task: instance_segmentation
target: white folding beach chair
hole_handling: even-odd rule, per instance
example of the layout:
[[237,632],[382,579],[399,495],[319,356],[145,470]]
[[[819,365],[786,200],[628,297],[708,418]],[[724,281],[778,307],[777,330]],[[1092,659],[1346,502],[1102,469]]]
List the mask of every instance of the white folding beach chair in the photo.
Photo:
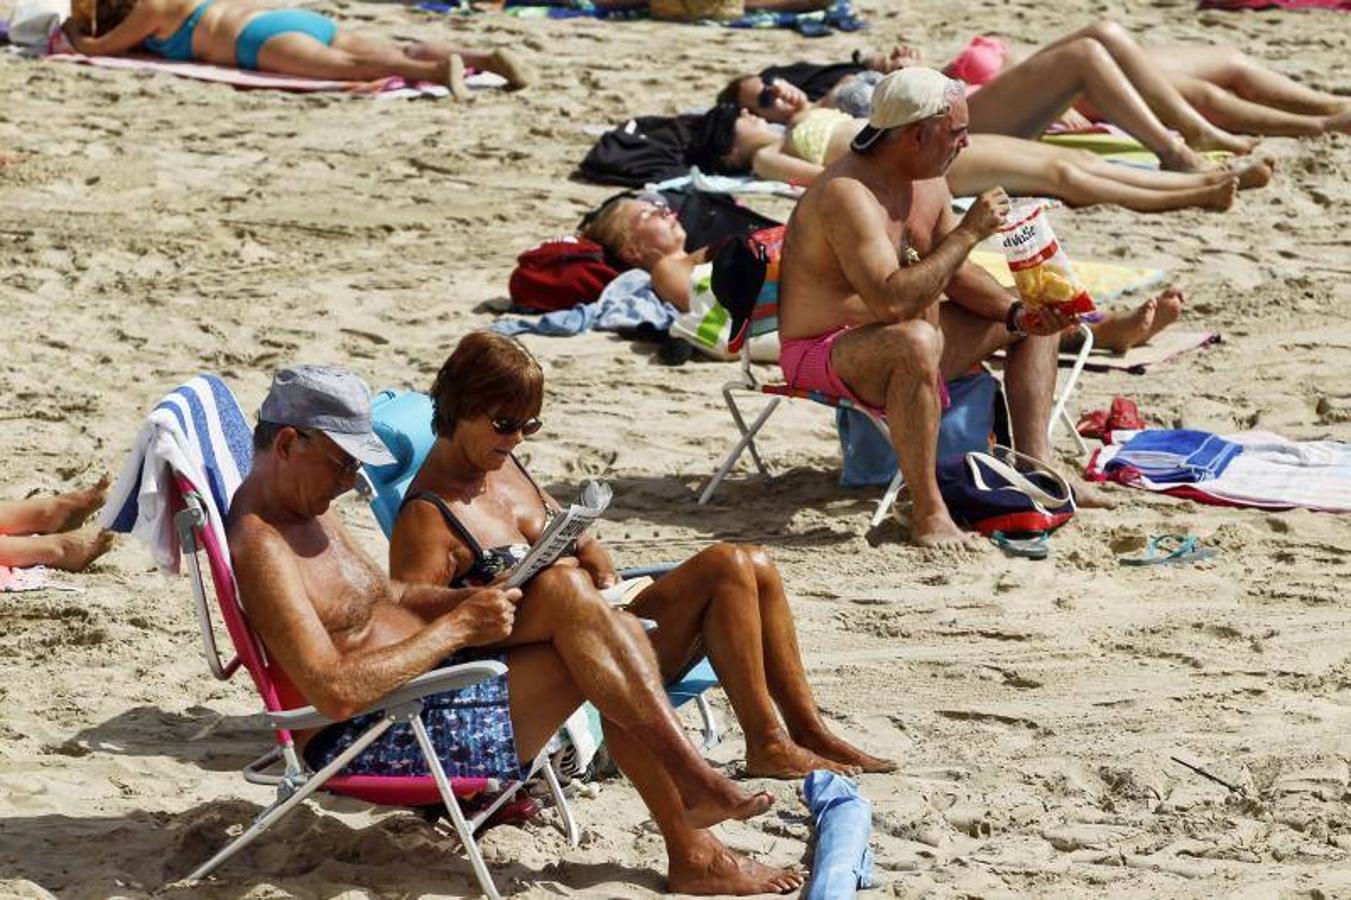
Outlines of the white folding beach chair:
[[[740,362],[739,376],[725,383],[722,389],[724,399],[740,435],[702,490],[697,501],[700,506],[706,504],[743,454],[748,451],[759,472],[767,477],[771,474],[756,445],[755,438],[784,399],[802,399],[832,408],[851,409],[861,413],[890,442],[890,432],[883,418],[846,398],[829,395],[819,391],[796,389],[782,382],[766,383],[758,379],[752,367],[749,349],[750,338],[772,334],[778,330],[778,290],[776,265],[772,265],[756,296],[745,327],[734,333],[729,341],[729,349],[738,353]],[[1070,396],[1077,385],[1092,348],[1093,336],[1088,327],[1082,324],[1078,326],[1084,341],[1067,379],[1058,388],[1048,427],[1048,436],[1053,438],[1057,424],[1063,421],[1078,444],[1081,453],[1087,453],[1087,447],[1077,432],[1066,408]],[[878,502],[868,526],[874,528],[881,523],[894,503],[905,482],[899,467]],[[737,401],[737,394],[767,395],[770,399],[749,424]]]

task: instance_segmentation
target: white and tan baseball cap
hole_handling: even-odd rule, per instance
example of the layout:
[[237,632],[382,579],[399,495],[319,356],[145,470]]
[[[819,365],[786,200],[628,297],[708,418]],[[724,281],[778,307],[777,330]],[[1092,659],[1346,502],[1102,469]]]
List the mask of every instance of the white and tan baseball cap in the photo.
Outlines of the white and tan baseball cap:
[[901,127],[947,112],[950,104],[950,96],[956,82],[936,70],[922,67],[907,67],[888,74],[878,82],[873,92],[871,112],[867,124],[850,143],[853,150],[861,152],[868,150],[890,129]]

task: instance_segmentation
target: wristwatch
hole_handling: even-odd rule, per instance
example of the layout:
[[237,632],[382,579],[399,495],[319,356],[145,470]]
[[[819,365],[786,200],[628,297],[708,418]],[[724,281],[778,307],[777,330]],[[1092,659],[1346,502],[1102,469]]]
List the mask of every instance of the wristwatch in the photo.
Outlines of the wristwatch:
[[1023,337],[1027,337],[1027,332],[1022,329],[1018,323],[1019,315],[1024,305],[1022,301],[1016,300],[1011,305],[1006,316],[1005,326],[1008,332]]

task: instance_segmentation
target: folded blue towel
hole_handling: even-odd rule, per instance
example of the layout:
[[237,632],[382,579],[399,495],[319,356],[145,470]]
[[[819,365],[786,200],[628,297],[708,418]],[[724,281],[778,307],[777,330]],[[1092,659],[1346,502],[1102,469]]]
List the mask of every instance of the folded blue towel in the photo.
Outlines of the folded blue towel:
[[871,805],[851,780],[835,773],[817,769],[808,775],[804,784],[804,794],[809,810],[815,818],[816,846],[809,884],[801,895],[804,900],[846,900],[855,896],[857,889],[871,887],[872,850],[869,846],[871,826]]
[[1129,440],[1104,467],[1108,473],[1127,467],[1137,470],[1151,481],[1158,483],[1194,483],[1218,477],[1243,450],[1242,446],[1205,431],[1151,429],[1140,432]]

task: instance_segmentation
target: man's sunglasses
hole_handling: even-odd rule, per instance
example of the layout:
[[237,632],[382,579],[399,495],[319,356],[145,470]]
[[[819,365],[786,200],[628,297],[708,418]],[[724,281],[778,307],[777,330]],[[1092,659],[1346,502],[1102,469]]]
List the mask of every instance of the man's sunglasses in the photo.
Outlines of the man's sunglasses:
[[504,436],[519,433],[524,437],[532,436],[540,430],[543,425],[542,420],[537,417],[526,419],[498,418],[491,419],[490,424],[495,433]]
[[771,76],[763,79],[763,86],[757,97],[757,104],[760,109],[768,109],[774,105],[777,95],[774,86],[777,80],[775,76]]
[[[321,451],[323,456],[336,465],[344,475],[355,475],[362,466],[361,461],[345,453],[341,459],[325,451]],[[314,436],[312,432],[296,428],[297,433],[305,440],[313,440]]]

